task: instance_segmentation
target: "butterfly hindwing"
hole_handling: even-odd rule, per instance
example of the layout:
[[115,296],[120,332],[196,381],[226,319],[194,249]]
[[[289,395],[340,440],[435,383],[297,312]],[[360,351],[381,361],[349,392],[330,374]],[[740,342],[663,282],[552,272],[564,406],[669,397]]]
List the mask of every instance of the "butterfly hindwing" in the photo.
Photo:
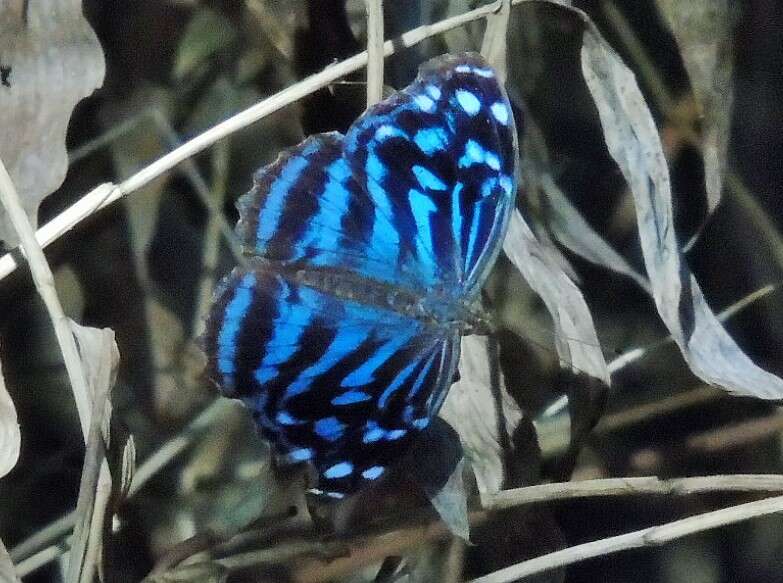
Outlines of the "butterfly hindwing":
[[456,361],[457,333],[448,327],[436,326],[382,308],[338,298],[259,267],[249,271],[235,270],[219,292],[208,320],[205,342],[209,360],[209,374],[230,395],[240,398],[248,405],[264,434],[293,461],[311,461],[320,473],[320,488],[335,495],[357,489],[363,482],[375,479],[406,449],[411,439],[429,423],[451,381]]
[[462,55],[457,57],[447,56],[428,62],[412,85],[370,109],[351,127],[346,136],[346,154],[358,182],[363,185],[375,205],[391,217],[401,240],[413,241],[414,261],[425,276],[428,288],[444,285],[462,296],[474,297],[485,278],[487,269],[498,253],[514,201],[516,186],[516,135],[509,102],[492,69],[478,55]]

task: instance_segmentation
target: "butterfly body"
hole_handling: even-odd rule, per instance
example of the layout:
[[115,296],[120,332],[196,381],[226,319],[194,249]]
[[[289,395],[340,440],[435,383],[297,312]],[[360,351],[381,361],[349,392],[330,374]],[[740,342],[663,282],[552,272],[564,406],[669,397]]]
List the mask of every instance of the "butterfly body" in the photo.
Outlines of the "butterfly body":
[[255,174],[253,190],[239,200],[240,220],[236,229],[251,259],[249,268],[235,270],[218,289],[205,336],[209,375],[227,396],[243,399],[264,434],[289,461],[310,461],[318,469],[320,489],[336,499],[382,476],[438,411],[456,370],[460,335],[482,324],[477,306],[481,286],[498,251],[513,206],[516,183],[516,138],[510,106],[491,69],[476,55],[438,58],[422,69],[415,83],[370,109],[347,132],[322,134],[309,138]]
[[417,292],[384,282],[366,278],[352,271],[338,268],[315,268],[311,266],[270,261],[259,258],[252,258],[251,263],[255,269],[278,273],[292,284],[305,286],[333,296],[337,299],[348,301],[355,301],[370,306],[390,310],[400,315],[419,320],[432,326],[443,326],[464,330],[479,327],[485,318],[480,308],[475,302],[453,297],[452,293],[445,289],[431,289],[424,297]]

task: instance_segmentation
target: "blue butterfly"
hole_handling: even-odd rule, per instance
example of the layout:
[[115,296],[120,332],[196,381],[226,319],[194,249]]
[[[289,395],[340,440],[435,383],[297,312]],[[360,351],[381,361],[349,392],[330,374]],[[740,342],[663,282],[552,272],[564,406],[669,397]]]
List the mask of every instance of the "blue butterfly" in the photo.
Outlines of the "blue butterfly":
[[501,246],[515,198],[517,167],[516,133],[509,101],[493,70],[476,54],[438,57],[424,65],[414,83],[371,108],[352,125],[345,136],[331,132],[310,137],[255,174],[253,189],[240,199],[237,232],[252,260],[249,269],[236,269],[219,286],[208,320],[205,341],[209,375],[226,396],[240,398],[249,408],[263,434],[289,462],[310,461],[319,473],[319,493],[339,499],[383,475],[438,412],[456,370],[461,334],[475,323],[480,290]]

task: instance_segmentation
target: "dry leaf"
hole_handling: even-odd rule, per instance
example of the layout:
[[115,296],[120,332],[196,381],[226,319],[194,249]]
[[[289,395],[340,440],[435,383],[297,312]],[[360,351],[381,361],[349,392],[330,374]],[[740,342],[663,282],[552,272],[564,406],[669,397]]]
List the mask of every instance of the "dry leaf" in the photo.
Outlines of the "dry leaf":
[[0,367],[0,477],[4,476],[13,469],[17,462],[19,457],[21,437],[15,408],[12,400],[6,389],[2,372]]
[[208,8],[202,8],[190,19],[177,47],[177,53],[173,72],[175,80],[181,80],[194,73],[200,68],[207,67],[211,58],[220,51],[225,49],[236,40],[237,33],[231,21],[223,15]]
[[[0,64],[5,82],[0,85],[0,154],[18,190],[24,207],[33,225],[37,224],[37,211],[40,201],[60,186],[65,177],[68,161],[65,145],[66,130],[74,105],[101,85],[105,70],[103,54],[95,34],[82,14],[81,0],[47,0],[32,2],[4,2],[0,4]],[[0,241],[15,247],[19,241],[4,211],[0,210]]]
[[17,575],[14,566],[6,549],[1,540],[0,541],[0,583],[21,583],[21,581]]
[[582,53],[583,73],[597,106],[609,152],[617,163],[633,193],[643,254],[655,301],[660,315],[694,374],[706,382],[721,386],[733,393],[769,399],[783,399],[783,380],[755,365],[727,333],[709,307],[680,250],[674,228],[670,178],[658,131],[634,76],[611,47],[603,40],[594,25],[581,14],[588,26],[584,34]]
[[443,521],[447,524],[451,532],[469,542],[470,528],[468,512],[467,494],[463,478],[465,463],[464,457],[458,462],[456,467],[443,487],[435,496],[431,497],[430,501]]
[[[499,431],[495,397],[492,390],[492,380],[491,359],[487,337],[477,336],[464,336],[462,340],[459,368],[460,380],[452,385],[439,414],[445,420],[459,433],[465,454],[473,469],[480,492],[498,492],[504,483],[502,440]],[[522,417],[522,412],[506,390],[500,374],[501,415],[505,422],[506,435],[512,435]]]
[[88,388],[93,404],[97,400],[106,400],[106,409],[103,415],[103,435],[108,444],[109,433],[108,428],[111,415],[111,405],[108,396],[116,380],[120,357],[113,330],[108,328],[100,329],[82,326],[70,320],[71,329],[76,339],[79,354],[83,364]]
[[548,226],[559,242],[574,253],[595,264],[620,273],[630,278],[649,294],[651,294],[650,284],[644,276],[640,274],[607,242],[592,228],[557,185],[548,173],[542,173],[539,178],[542,189],[551,204],[547,210]]
[[696,99],[703,108],[703,152],[709,211],[712,212],[719,203],[727,157],[733,97],[732,79],[733,67],[733,36],[738,10],[735,2],[727,0],[691,0],[684,2],[673,0],[656,0],[659,9],[666,19],[676,39],[688,73]]
[[505,82],[507,75],[507,70],[508,66],[507,59],[507,34],[510,16],[511,6],[511,0],[505,0],[498,12],[487,17],[486,22],[486,27],[481,49],[481,53],[488,63],[493,66],[500,81]]
[[92,401],[92,417],[77,505],[77,520],[75,526],[71,553],[69,557],[69,581],[92,581],[95,568],[101,568],[102,545],[105,515],[112,495],[112,478],[106,458],[106,451],[110,443],[111,402],[110,391],[115,382],[119,363],[119,353],[112,330],[83,327],[69,320],[75,337]]
[[531,287],[543,300],[554,322],[556,333],[556,349],[561,360],[575,371],[589,375],[609,384],[609,374],[589,309],[581,292],[561,267],[558,251],[545,246],[537,240],[519,212],[515,211],[512,216],[503,248],[506,254]]
[[300,7],[295,3],[278,0],[246,0],[246,9],[253,18],[253,22],[268,40],[287,61],[291,62],[294,58],[294,49],[293,45],[294,31]]

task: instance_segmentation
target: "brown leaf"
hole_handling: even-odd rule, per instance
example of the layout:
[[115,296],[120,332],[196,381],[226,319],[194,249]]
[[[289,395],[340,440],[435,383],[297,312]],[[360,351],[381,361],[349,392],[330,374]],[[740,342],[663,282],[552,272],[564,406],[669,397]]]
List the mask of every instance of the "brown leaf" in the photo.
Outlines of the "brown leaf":
[[[65,177],[68,161],[65,145],[66,130],[74,105],[102,84],[105,68],[103,54],[96,36],[82,14],[81,0],[48,0],[44,2],[24,2],[20,1],[0,3],[0,63],[3,81],[0,85],[0,154],[19,192],[24,208],[33,224],[37,224],[37,211],[41,200],[59,187]],[[16,246],[18,239],[4,211],[0,210],[0,240],[11,246]]]

